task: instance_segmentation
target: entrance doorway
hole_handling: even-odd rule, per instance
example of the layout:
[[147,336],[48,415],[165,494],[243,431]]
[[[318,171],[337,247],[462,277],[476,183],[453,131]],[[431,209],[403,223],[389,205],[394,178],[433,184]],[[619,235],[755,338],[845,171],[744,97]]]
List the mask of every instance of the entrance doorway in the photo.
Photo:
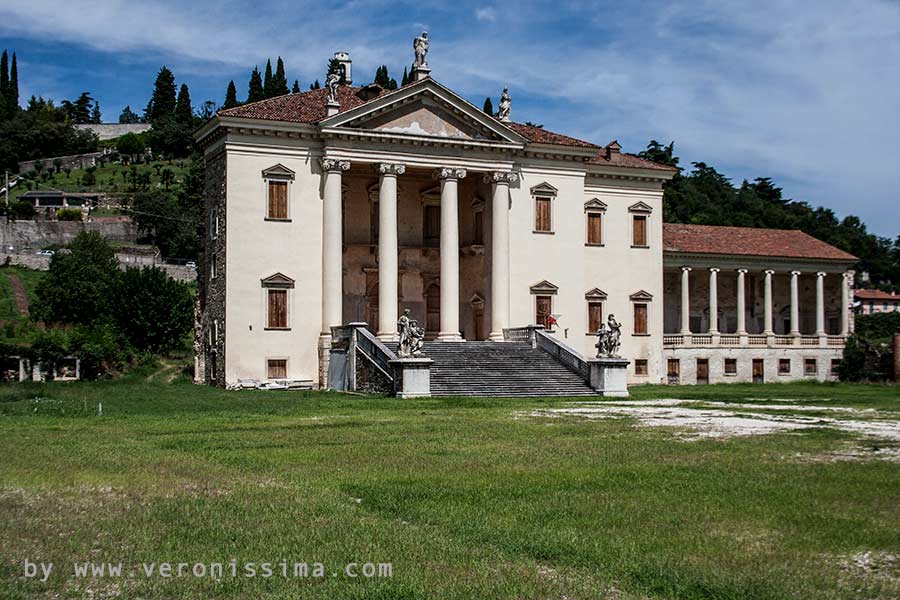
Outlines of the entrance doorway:
[[697,359],[696,368],[696,383],[701,385],[709,383],[709,363],[708,359]]
[[426,314],[426,337],[432,339],[437,336],[440,330],[440,287],[437,283],[433,283],[427,287],[425,292]]
[[764,383],[764,359],[753,359],[752,364],[752,379],[753,383]]

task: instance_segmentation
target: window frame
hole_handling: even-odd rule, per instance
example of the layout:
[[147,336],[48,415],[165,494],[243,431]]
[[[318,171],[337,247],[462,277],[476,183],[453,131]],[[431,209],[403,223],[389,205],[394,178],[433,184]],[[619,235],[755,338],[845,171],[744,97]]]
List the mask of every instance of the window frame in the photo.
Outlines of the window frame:
[[[631,248],[646,249],[651,247],[650,222],[653,208],[644,202],[639,202],[631,206],[628,210],[632,217],[631,242]],[[643,220],[643,243],[638,243],[635,234],[635,225],[638,220]]]
[[649,364],[648,359],[635,359],[634,364],[634,375],[637,377],[649,377]]
[[[817,359],[812,357],[805,357],[803,364],[803,373],[805,377],[814,376],[818,376],[819,372],[818,363]],[[810,362],[812,364],[812,368],[810,371]]]
[[[584,207],[585,213],[585,246],[594,247],[603,247],[605,244],[604,240],[605,216],[607,209],[607,205],[596,197],[585,203]],[[591,241],[591,217],[595,217],[599,219],[599,241]]]
[[779,358],[777,368],[778,375],[783,376],[792,375],[792,359],[788,358]]
[[208,218],[209,238],[211,240],[217,240],[219,231],[218,206],[212,206],[209,210]]
[[[531,295],[533,296],[532,304],[533,306],[532,311],[535,325],[540,325],[538,318],[538,304],[541,298],[549,298],[549,307],[547,315],[549,317],[553,315],[554,304],[553,297],[557,295],[558,291],[558,287],[548,281],[544,280],[530,288]],[[548,324],[544,326],[545,331],[552,333],[555,331],[549,327],[549,319],[548,317]]]
[[[286,380],[288,379],[288,369],[289,359],[286,357],[266,357],[266,379],[271,381]],[[271,376],[272,362],[283,362],[284,372],[284,377],[280,378]]]
[[[292,185],[295,178],[295,173],[291,170],[281,164],[277,164],[262,171],[262,175],[264,199],[264,221],[269,222],[291,222],[292,218],[291,202],[292,198]],[[272,217],[272,201],[271,188],[272,184],[284,184],[285,194],[285,217]]]
[[[532,220],[533,228],[533,234],[548,235],[553,235],[555,232],[554,228],[555,222],[555,202],[558,192],[557,188],[545,182],[544,182],[530,188],[530,192],[532,199],[532,206],[533,216]],[[538,219],[539,215],[539,202],[546,202],[547,208],[547,229],[539,229],[539,223]]]
[[[632,304],[631,317],[632,318],[631,335],[635,337],[647,337],[651,336],[650,325],[651,316],[650,309],[653,297],[651,293],[641,290],[628,297]],[[645,312],[644,319],[645,331],[639,332],[637,326],[637,306],[645,306]]]
[[608,298],[607,294],[598,288],[595,288],[585,293],[586,319],[587,328],[585,335],[590,336],[597,336],[597,331],[591,327],[591,305],[599,305],[601,314],[600,319],[600,324],[604,323],[605,308],[605,304]]
[[[264,292],[263,297],[264,304],[263,311],[264,331],[291,331],[292,303],[291,291],[294,287],[294,280],[280,273],[276,273],[271,276],[261,280],[261,286]],[[284,326],[272,325],[272,316],[271,312],[272,300],[272,293],[284,293]]]
[[[738,368],[737,358],[726,357],[723,361],[723,374],[726,376],[736,376]],[[733,369],[729,369],[729,365],[733,366]]]

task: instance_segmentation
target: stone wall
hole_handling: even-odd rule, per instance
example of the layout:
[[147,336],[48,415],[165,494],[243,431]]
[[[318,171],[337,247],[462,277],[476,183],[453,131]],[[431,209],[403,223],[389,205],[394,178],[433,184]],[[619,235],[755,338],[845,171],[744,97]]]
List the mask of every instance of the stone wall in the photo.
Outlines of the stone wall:
[[[226,386],[225,357],[226,315],[225,311],[226,241],[226,153],[222,151],[216,155],[206,157],[205,187],[204,192],[206,209],[204,222],[207,229],[204,234],[205,244],[204,257],[200,262],[198,279],[200,300],[200,321],[196,329],[201,333],[202,345],[201,357],[197,362],[197,368],[202,371],[195,379],[221,387]],[[210,278],[210,261],[216,260],[216,278]],[[217,218],[209,218],[213,208],[217,214]],[[216,232],[210,232],[208,228],[214,228]]]
[[[120,253],[116,255],[119,260],[121,268],[131,267],[154,266],[164,271],[177,281],[189,282],[197,279],[197,268],[180,265],[173,265],[150,261],[145,262],[125,259],[142,259],[146,257]],[[33,254],[0,253],[0,261],[37,270],[49,270],[50,257]]]
[[138,230],[133,221],[98,222],[91,222],[85,223],[74,221],[8,221],[0,226],[0,248],[8,252],[11,245],[16,253],[24,250],[38,250],[51,245],[64,245],[69,243],[82,231],[96,231],[109,241],[123,243],[136,243],[138,236]]
[[45,170],[54,169],[53,161],[57,159],[62,160],[61,168],[84,168],[96,165],[97,159],[108,152],[99,152],[87,153],[76,155],[43,158],[29,161],[20,162],[18,166],[20,175],[34,170],[34,165],[40,160]]

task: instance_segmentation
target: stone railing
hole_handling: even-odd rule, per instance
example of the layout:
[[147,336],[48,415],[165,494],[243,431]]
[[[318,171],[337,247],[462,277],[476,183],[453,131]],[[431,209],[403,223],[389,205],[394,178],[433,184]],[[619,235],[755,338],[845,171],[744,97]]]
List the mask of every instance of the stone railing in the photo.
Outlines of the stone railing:
[[577,351],[545,332],[543,326],[537,325],[523,327],[504,329],[504,337],[506,341],[517,342],[525,342],[531,344],[533,348],[537,348],[549,354],[560,363],[583,378],[586,382],[590,382],[590,369],[588,363]]
[[394,377],[390,361],[397,359],[397,355],[368,330],[366,323],[356,322],[347,325],[332,327],[332,342],[330,350],[328,379],[327,388],[344,391],[359,391],[389,393],[393,392]]
[[845,344],[845,337],[832,335],[825,336],[811,335],[791,335],[741,334],[733,333],[712,335],[712,334],[679,334],[663,334],[663,348],[699,347],[775,347],[779,348],[796,347],[842,348]]

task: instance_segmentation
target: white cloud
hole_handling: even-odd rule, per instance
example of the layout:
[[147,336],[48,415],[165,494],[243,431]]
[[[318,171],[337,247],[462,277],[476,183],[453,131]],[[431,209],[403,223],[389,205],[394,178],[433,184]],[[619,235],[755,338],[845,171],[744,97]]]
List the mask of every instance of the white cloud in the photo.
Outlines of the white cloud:
[[482,7],[476,9],[475,14],[477,20],[482,21],[493,22],[496,18],[496,14],[494,8],[490,7]]

